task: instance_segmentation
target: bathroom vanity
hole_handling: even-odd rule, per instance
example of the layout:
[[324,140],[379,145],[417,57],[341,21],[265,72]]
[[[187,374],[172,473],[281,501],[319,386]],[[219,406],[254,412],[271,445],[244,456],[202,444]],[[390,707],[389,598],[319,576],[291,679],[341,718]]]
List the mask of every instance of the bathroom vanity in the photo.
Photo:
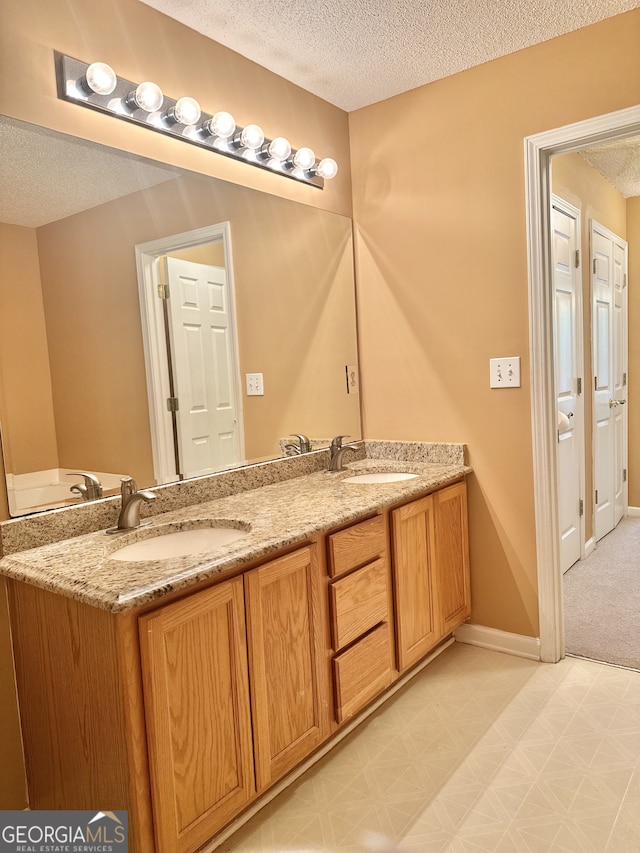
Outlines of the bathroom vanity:
[[[327,744],[438,647],[469,614],[469,571],[465,465],[461,460],[447,464],[403,459],[363,459],[339,474],[312,473],[154,516],[150,526],[118,538],[99,531],[4,556],[0,567],[7,576],[31,808],[128,809],[131,849],[143,853],[186,853],[213,846],[228,825]],[[247,535],[217,550],[161,560],[116,560],[112,554],[124,544],[160,533],[224,523],[240,524]],[[380,484],[342,482],[353,473],[400,470],[419,475],[410,480]]]

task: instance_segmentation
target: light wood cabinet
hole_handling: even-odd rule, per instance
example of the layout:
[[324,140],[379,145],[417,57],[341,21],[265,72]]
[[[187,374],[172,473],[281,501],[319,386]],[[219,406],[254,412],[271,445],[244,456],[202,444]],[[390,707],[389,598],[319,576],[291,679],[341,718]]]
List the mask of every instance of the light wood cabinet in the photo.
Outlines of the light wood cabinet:
[[337,652],[380,623],[388,619],[388,614],[387,561],[383,558],[378,558],[368,565],[361,568],[330,585],[331,620],[333,647]]
[[421,659],[441,640],[468,617],[470,610],[466,483],[460,482],[392,511],[393,575],[396,615],[396,642],[398,669],[403,672]]
[[300,762],[329,735],[328,687],[325,660],[325,625],[322,617],[320,581],[315,550],[305,548],[268,563],[245,574],[245,587],[256,773],[258,790],[262,791]]
[[317,749],[330,735],[374,700],[469,615],[469,591],[466,488],[462,482],[320,537],[310,544],[246,570],[229,579],[170,594],[169,598],[115,615],[26,583],[7,581],[31,808],[41,809],[93,809],[103,805],[129,811],[131,853],[195,853],[254,800]]
[[369,562],[385,552],[387,547],[384,520],[381,515],[356,523],[341,531],[331,534],[328,545],[329,555],[328,571],[331,578],[339,577],[346,572]]
[[422,658],[435,646],[442,634],[440,614],[436,588],[434,583],[435,541],[434,496],[430,495],[394,510],[392,514],[393,548],[393,576],[396,618],[396,649],[399,672],[403,672]]
[[378,515],[330,535],[327,541],[329,583],[328,588],[333,656],[332,665],[336,722],[340,724],[356,714],[391,684],[394,676],[393,657],[392,604],[389,571],[389,551],[387,526],[383,515]]
[[470,584],[466,482],[461,482],[435,493],[435,529],[438,600],[443,634],[449,634],[470,616]]
[[370,701],[390,685],[392,676],[390,654],[390,632],[388,623],[383,623],[333,659],[333,664],[336,698],[336,719],[340,723],[356,714]]
[[154,818],[158,849],[183,853],[197,849],[247,804],[255,791],[242,577],[237,578],[168,605],[140,618],[139,627]]

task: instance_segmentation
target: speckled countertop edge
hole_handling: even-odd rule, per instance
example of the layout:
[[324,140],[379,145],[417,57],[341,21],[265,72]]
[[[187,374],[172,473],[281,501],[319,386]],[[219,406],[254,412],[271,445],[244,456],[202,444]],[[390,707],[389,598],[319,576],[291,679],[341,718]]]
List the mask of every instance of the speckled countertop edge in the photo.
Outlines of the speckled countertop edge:
[[[392,504],[398,503],[458,479],[472,471],[467,465],[376,459],[365,459],[351,464],[340,474],[314,473],[154,516],[149,525],[131,533],[108,537],[103,530],[5,556],[0,562],[0,572],[11,578],[38,586],[112,612],[127,610],[203,580],[235,569],[244,564],[304,541],[316,534],[345,524]],[[225,521],[235,526],[250,525],[250,531],[244,539],[209,552],[159,561],[120,561],[109,558],[113,550],[157,533],[159,527],[165,532],[209,525],[212,521],[218,525]],[[389,470],[417,473],[417,478],[400,482],[371,485],[341,483],[349,474]]]

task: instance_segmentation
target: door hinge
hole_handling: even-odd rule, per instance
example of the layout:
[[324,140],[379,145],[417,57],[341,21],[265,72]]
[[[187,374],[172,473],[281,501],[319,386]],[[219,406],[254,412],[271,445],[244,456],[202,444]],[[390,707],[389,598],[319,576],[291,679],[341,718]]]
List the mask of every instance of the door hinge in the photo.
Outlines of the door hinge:
[[597,271],[597,260],[595,257],[593,260],[593,274],[595,275]]
[[576,379],[577,387],[576,391],[577,395],[581,395],[582,393],[582,378],[580,377]]
[[581,518],[584,514],[584,503],[583,499],[579,499],[579,515]]
[[623,469],[623,482],[626,482],[627,480],[627,469]]
[[622,385],[625,386],[627,385],[627,372],[623,373]]
[[179,401],[177,397],[168,397],[167,400],[167,410],[170,412],[177,412],[179,409]]
[[623,288],[626,288],[627,286],[627,276],[626,272],[623,276]]
[[595,490],[595,501],[596,507],[598,504],[598,490]]
[[169,299],[169,285],[165,284],[159,284],[157,287],[158,297],[161,299]]
[[580,264],[580,251],[579,249],[575,251],[575,261],[574,259],[575,268],[579,268]]
[[598,383],[597,376],[594,376],[594,390],[598,390]]

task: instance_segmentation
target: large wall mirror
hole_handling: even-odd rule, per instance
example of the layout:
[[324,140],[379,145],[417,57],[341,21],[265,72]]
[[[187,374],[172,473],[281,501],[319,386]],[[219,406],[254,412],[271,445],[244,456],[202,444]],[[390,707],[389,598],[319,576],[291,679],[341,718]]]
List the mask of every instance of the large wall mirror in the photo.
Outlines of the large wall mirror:
[[[282,455],[282,439],[296,432],[321,440],[338,433],[361,437],[359,397],[347,380],[347,367],[357,369],[352,223],[344,217],[10,119],[0,118],[0,429],[11,516],[87,498],[69,487],[84,484],[75,471],[97,474],[107,494],[118,488],[120,475],[132,475],[142,487]],[[197,416],[209,405],[226,415],[204,426]],[[247,373],[262,378],[263,393],[247,394]],[[204,334],[186,310],[197,303]]]

